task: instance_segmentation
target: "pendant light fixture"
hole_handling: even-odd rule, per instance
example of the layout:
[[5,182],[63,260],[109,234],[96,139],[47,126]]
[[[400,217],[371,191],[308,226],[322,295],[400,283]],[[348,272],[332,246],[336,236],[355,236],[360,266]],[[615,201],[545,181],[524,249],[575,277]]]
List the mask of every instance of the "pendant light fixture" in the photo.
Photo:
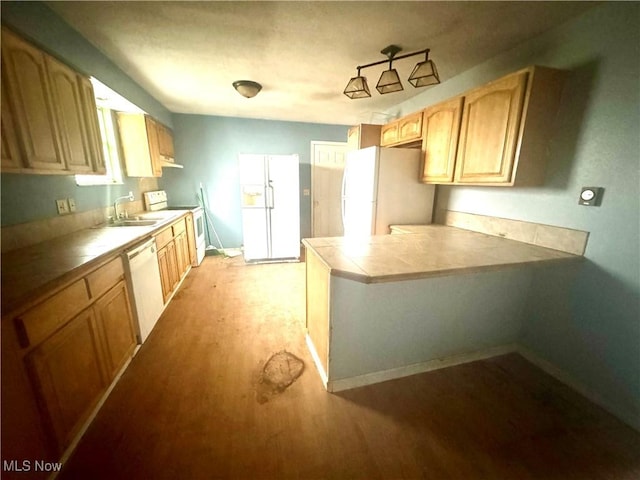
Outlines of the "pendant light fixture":
[[403,49],[396,45],[390,45],[381,50],[382,54],[387,56],[387,60],[378,61],[357,67],[357,76],[350,79],[343,93],[351,99],[366,98],[371,96],[366,78],[360,74],[361,69],[383,64],[389,62],[389,69],[382,72],[377,84],[376,88],[380,94],[385,94],[404,90],[397,71],[393,67],[393,61],[396,61],[418,55],[425,54],[425,61],[416,64],[408,80],[416,88],[438,84],[441,82],[435,65],[433,61],[428,59],[430,50],[426,49],[399,56],[395,56]]
[[347,96],[352,99],[359,98],[365,98],[371,96],[367,82],[366,78],[360,75],[360,67],[358,67],[357,70],[358,71],[357,76],[350,79],[343,93]]
[[262,87],[259,83],[253,81],[247,80],[239,80],[232,83],[233,87],[243,96],[247,98],[253,98],[261,91]]
[[385,94],[403,90],[403,87],[396,69],[392,69],[392,62],[395,55],[402,50],[399,46],[391,45],[381,51],[381,53],[386,55],[389,59],[389,69],[383,72],[376,86],[376,88],[380,94]]
[[425,51],[425,61],[417,64],[414,68],[408,80],[415,88],[420,87],[438,84],[440,82],[437,70],[435,64],[428,58],[429,50]]

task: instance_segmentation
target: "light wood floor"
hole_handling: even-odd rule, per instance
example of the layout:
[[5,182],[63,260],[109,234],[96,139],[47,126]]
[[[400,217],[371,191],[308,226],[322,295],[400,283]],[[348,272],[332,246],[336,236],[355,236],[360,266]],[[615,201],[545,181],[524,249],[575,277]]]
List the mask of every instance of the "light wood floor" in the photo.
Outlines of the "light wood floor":
[[[352,479],[636,479],[640,478],[640,435],[514,354],[334,394],[325,393],[304,342],[304,264],[280,264],[245,266],[240,258],[207,257],[201,267],[193,270],[99,413],[59,477],[63,479]],[[300,378],[287,389],[259,403],[256,392],[263,364],[274,353],[285,349],[301,358],[306,366]]]

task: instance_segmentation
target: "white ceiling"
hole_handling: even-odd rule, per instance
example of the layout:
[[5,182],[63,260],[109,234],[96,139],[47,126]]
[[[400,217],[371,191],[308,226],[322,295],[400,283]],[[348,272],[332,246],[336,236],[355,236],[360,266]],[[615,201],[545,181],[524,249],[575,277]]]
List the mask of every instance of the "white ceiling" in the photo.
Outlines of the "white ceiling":
[[[379,50],[392,43],[404,48],[401,54],[429,48],[443,82],[488,59],[581,13],[595,4],[591,2],[354,2],[243,2],[83,2],[55,1],[48,5],[168,109],[173,112],[339,124],[376,123],[376,115],[424,91],[413,87],[406,81],[415,63],[424,59],[418,56],[394,63],[406,89],[402,92],[380,95],[374,89],[384,65],[363,70],[372,92],[372,98],[351,100],[342,93],[349,79],[356,75],[356,66],[386,59]],[[262,83],[263,89],[254,99],[247,99],[236,93],[231,84],[237,79],[249,79]]]

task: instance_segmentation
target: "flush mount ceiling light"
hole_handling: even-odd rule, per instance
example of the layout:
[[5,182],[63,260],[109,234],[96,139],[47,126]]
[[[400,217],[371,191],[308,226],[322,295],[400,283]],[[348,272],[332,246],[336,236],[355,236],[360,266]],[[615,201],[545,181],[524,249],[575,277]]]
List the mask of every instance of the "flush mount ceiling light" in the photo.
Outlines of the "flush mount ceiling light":
[[357,67],[358,75],[350,79],[343,93],[351,99],[364,98],[371,96],[367,82],[366,77],[360,75],[361,68],[362,69],[389,62],[389,69],[384,71],[381,75],[376,87],[380,94],[402,91],[403,87],[396,69],[392,67],[393,61],[399,60],[418,55],[425,54],[425,61],[417,63],[408,79],[415,88],[438,84],[440,81],[435,64],[428,57],[430,49],[426,49],[419,51],[399,56],[395,56],[403,49],[395,45],[390,45],[381,50],[382,54],[387,56],[388,60],[379,61]]
[[232,83],[233,87],[243,96],[247,98],[252,98],[256,96],[260,91],[263,87],[258,83],[253,81],[247,80],[239,80]]

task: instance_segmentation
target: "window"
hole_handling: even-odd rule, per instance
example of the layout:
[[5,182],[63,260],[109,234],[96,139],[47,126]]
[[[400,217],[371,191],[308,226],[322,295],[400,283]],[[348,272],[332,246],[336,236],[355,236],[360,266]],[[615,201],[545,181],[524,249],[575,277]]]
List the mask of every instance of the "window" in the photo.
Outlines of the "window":
[[106,175],[75,175],[77,185],[97,185],[122,184],[123,180],[121,164],[119,156],[114,117],[114,113],[111,109],[101,106],[97,106],[98,120],[103,146],[103,152],[106,168]]

